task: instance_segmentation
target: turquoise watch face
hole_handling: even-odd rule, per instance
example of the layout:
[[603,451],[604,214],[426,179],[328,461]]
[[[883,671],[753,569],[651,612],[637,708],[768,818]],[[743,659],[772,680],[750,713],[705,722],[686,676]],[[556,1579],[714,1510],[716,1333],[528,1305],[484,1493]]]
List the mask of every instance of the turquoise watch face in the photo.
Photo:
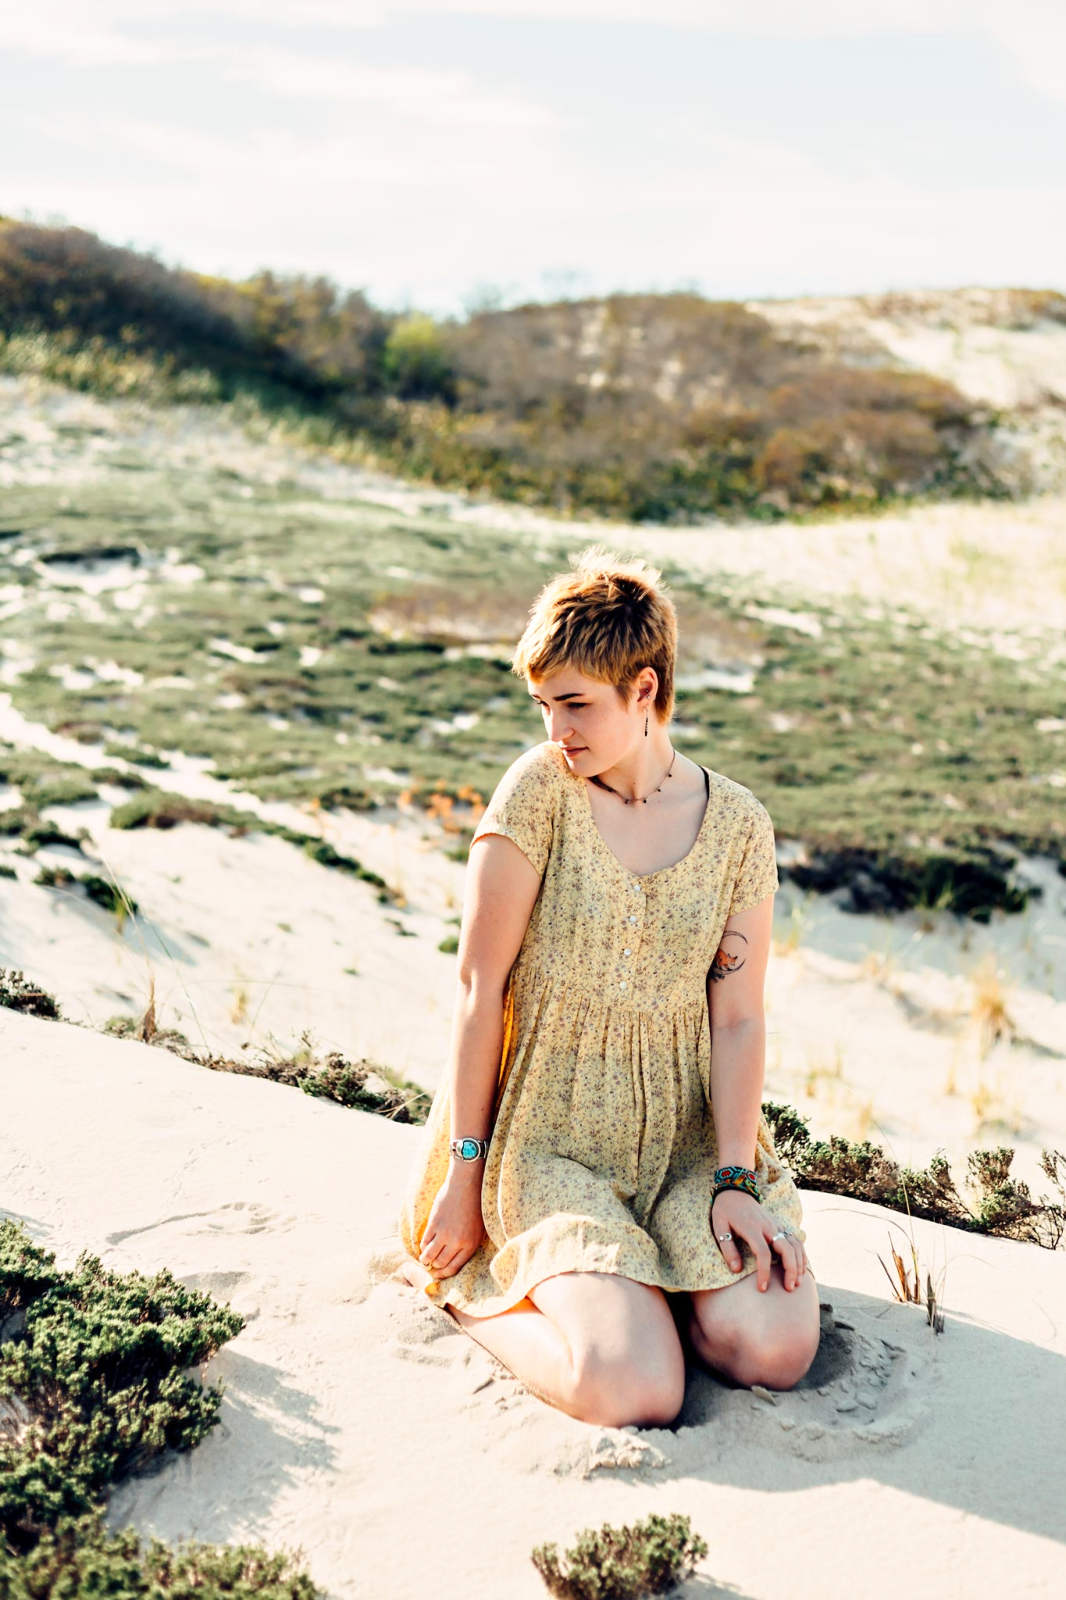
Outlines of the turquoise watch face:
[[459,1153],[462,1159],[471,1160],[477,1158],[480,1153],[478,1141],[471,1138],[464,1138],[459,1145]]

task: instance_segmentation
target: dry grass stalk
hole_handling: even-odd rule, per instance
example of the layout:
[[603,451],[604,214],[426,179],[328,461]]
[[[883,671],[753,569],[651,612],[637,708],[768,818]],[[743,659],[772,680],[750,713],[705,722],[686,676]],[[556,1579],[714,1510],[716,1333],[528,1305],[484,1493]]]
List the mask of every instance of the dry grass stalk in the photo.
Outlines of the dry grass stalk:
[[1005,990],[997,967],[994,953],[985,956],[972,973],[973,991],[969,1013],[977,1031],[980,1054],[983,1058],[1000,1039],[1012,1040],[1017,1033],[1017,1028],[1007,1009]]
[[924,1294],[922,1288],[918,1251],[913,1232],[913,1225],[908,1206],[908,1217],[911,1224],[908,1234],[910,1264],[896,1248],[889,1234],[889,1244],[895,1278],[879,1255],[879,1261],[888,1278],[895,1299],[902,1303],[925,1304],[928,1324],[936,1334],[944,1332],[944,1316],[940,1299],[943,1286],[943,1271],[939,1286],[934,1288],[930,1271],[926,1270]]

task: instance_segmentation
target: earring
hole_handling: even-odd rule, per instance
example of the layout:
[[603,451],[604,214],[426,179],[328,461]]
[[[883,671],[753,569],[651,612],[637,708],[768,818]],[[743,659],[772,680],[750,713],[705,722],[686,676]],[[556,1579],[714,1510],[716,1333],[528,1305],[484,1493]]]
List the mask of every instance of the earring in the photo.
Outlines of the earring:
[[645,737],[649,736],[648,735],[648,714],[646,710],[645,725]]

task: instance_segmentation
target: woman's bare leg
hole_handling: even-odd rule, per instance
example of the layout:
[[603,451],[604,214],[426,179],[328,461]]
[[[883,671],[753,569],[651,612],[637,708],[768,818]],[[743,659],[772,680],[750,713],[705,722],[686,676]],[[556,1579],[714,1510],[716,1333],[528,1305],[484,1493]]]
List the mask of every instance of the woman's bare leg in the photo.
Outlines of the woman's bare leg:
[[443,1307],[475,1340],[497,1357],[523,1384],[548,1403],[579,1419],[615,1426],[633,1423],[655,1426],[674,1421],[682,1405],[685,1380],[684,1354],[671,1310],[661,1289],[614,1274],[576,1271],[544,1278],[515,1308],[492,1316],[474,1317],[452,1306]]
[[818,1288],[810,1267],[792,1292],[786,1291],[780,1260],[775,1255],[767,1289],[760,1293],[754,1272],[718,1290],[690,1291],[687,1334],[695,1352],[705,1364],[746,1386],[756,1383],[774,1389],[790,1389],[808,1370],[817,1351],[820,1335]]

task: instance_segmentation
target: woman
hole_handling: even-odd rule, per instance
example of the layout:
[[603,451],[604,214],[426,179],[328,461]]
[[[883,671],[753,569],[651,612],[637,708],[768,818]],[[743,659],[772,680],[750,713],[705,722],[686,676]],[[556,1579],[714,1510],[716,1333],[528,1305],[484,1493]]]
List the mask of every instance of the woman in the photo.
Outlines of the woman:
[[471,843],[458,954],[458,988],[449,1071],[435,1094],[400,1217],[406,1275],[537,1394],[571,1415],[602,1424],[662,1425],[677,1418],[685,1393],[685,1341],[708,1366],[740,1383],[788,1389],[808,1370],[819,1338],[818,1290],[806,1259],[797,1188],[778,1158],[760,1108],[765,1046],[763,990],[777,880],[772,823],[749,789],[682,756],[670,742],[677,618],[656,571],[642,561],[623,562],[597,546],[539,594],[512,663],[542,713],[546,739],[513,762],[498,784]]

